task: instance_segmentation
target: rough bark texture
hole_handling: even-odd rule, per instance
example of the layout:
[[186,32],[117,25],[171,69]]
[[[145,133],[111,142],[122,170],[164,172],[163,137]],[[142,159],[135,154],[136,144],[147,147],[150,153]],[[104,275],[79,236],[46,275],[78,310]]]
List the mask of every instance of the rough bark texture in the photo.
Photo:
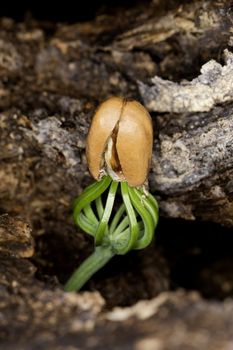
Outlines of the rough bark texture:
[[[142,2],[129,9],[114,10],[114,14],[105,14],[90,22],[69,25],[41,23],[31,20],[24,23],[15,23],[12,19],[0,18],[0,214],[7,214],[0,217],[0,304],[1,312],[0,323],[1,349],[15,349],[16,341],[18,350],[41,349],[158,349],[227,350],[232,347],[233,301],[207,301],[193,292],[169,291],[180,286],[199,289],[205,296],[220,299],[233,296],[232,239],[228,231],[218,227],[219,235],[214,235],[212,226],[199,226],[193,221],[193,227],[188,223],[176,226],[176,232],[164,222],[158,232],[158,244],[142,252],[134,252],[125,257],[114,259],[104,271],[96,276],[86,287],[93,291],[82,294],[64,294],[61,285],[71,272],[92,250],[92,242],[73,227],[71,216],[71,202],[91,180],[84,155],[85,141],[91,118],[98,103],[112,95],[138,99],[150,110],[153,118],[155,135],[152,167],[149,179],[150,190],[158,198],[162,217],[194,220],[198,219],[233,227],[233,132],[233,61],[231,50],[233,45],[232,28],[233,17],[232,4],[227,0],[210,1],[204,0],[187,2],[154,0],[146,5]],[[112,307],[132,305],[140,299],[152,300],[124,309],[109,311]],[[188,270],[183,279],[184,265]]]
[[[93,22],[68,26],[62,25],[54,29],[53,35],[47,35],[42,25],[35,23],[15,25],[10,19],[2,19],[0,37],[0,78],[0,106],[3,111],[1,118],[1,189],[4,199],[2,211],[21,213],[34,221],[36,216],[41,217],[41,213],[50,202],[51,193],[59,193],[60,208],[79,192],[88,179],[86,163],[83,153],[86,135],[91,117],[98,102],[111,95],[121,95],[127,97],[141,98],[153,115],[156,135],[153,167],[150,178],[152,191],[159,196],[162,215],[192,219],[196,217],[232,226],[232,147],[232,117],[233,81],[232,54],[225,49],[232,44],[231,31],[232,17],[229,1],[218,2],[198,1],[191,4],[171,6],[169,10],[156,3],[146,8],[142,5],[128,11],[125,16],[100,16]],[[39,188],[42,201],[35,195]],[[222,64],[215,62],[221,58],[225,59]],[[198,76],[188,83],[187,78]],[[162,115],[155,112],[167,112]],[[15,200],[13,207],[12,196]]]

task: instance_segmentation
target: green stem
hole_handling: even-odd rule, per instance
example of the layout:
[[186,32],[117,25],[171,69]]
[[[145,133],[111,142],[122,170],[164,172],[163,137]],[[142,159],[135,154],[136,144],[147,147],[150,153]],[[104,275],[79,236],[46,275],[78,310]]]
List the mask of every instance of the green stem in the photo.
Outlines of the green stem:
[[102,244],[103,239],[112,211],[116,194],[117,189],[118,185],[118,182],[112,181],[110,188],[109,188],[107,200],[105,206],[104,212],[95,234],[95,245],[97,246]]
[[[79,197],[75,200],[74,205],[74,211],[73,215],[76,225],[80,227],[84,231],[90,235],[95,236],[96,230],[98,226],[98,220],[94,217],[94,213],[92,209],[88,207],[92,201],[96,199],[101,196],[101,194],[105,191],[112,181],[112,179],[108,176],[104,176],[102,180],[91,185],[87,187]],[[83,210],[87,215],[83,215]],[[87,214],[91,212],[91,217]]]
[[89,256],[79,267],[72,275],[65,285],[64,289],[68,292],[72,291],[76,291],[80,290],[85,283],[91,278],[93,274],[103,267],[115,254],[109,246],[103,247],[105,246],[99,246],[95,248],[95,250],[92,255]]
[[151,217],[150,212],[142,204],[140,199],[137,195],[134,188],[129,188],[129,192],[130,198],[134,207],[142,219],[144,224],[144,232],[142,237],[138,239],[134,247],[134,249],[142,249],[146,247],[150,244],[152,240],[154,235],[154,231],[155,227],[153,218]]
[[129,221],[130,231],[128,242],[121,248],[118,248],[118,254],[125,254],[132,249],[136,243],[138,238],[139,230],[138,224],[135,212],[130,199],[129,192],[129,187],[127,182],[121,182],[121,192],[123,200],[126,210]]

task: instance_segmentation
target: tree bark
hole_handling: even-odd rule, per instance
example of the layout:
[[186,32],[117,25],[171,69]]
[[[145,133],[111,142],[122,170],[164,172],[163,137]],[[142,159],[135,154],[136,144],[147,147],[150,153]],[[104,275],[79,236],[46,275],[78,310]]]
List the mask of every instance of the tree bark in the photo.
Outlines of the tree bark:
[[225,49],[232,47],[231,27],[232,23],[231,8],[228,1],[200,1],[181,5],[175,2],[166,6],[157,0],[146,7],[142,4],[126,11],[126,16],[121,16],[121,11],[115,16],[98,16],[95,21],[70,25],[61,25],[48,35],[44,24],[35,22],[15,24],[11,19],[1,19],[0,64],[1,150],[0,176],[1,180],[0,194],[2,212],[16,213],[24,216],[32,222],[43,221],[43,211],[49,210],[59,221],[72,200],[90,180],[84,155],[85,139],[91,118],[98,103],[112,94],[141,100],[151,112],[154,121],[155,143],[150,183],[151,190],[158,197],[162,215],[190,219],[198,218],[232,226],[233,221],[232,198],[232,110],[233,90],[232,85],[233,71],[232,54]]
[[[229,349],[232,341],[232,300],[225,302],[223,307],[221,301],[208,301],[190,292],[166,292],[171,286],[174,290],[177,286],[170,274],[170,266],[191,260],[198,254],[194,241],[182,249],[183,236],[176,232],[180,245],[172,256],[151,245],[145,252],[135,252],[113,263],[108,271],[90,283],[88,288],[100,290],[109,308],[118,305],[131,305],[140,299],[155,298],[150,301],[110,312],[105,310],[103,298],[96,292],[80,294],[65,294],[57,278],[63,283],[74,268],[90,253],[91,245],[88,239],[75,228],[71,219],[72,201],[92,180],[88,171],[85,155],[85,140],[95,108],[105,98],[114,95],[140,100],[152,114],[154,129],[154,148],[149,183],[150,190],[158,199],[161,216],[216,222],[226,226],[233,226],[233,133],[233,111],[232,4],[227,0],[167,1],[153,0],[145,6],[145,2],[135,4],[132,8],[115,10],[113,14],[104,14],[89,22],[66,25],[38,22],[33,20],[17,23],[7,17],[0,20],[0,213],[10,213],[0,217],[0,273],[1,305],[0,336],[4,350],[15,349],[16,341],[18,349],[67,349],[79,347],[89,349],[164,349]],[[204,260],[199,279],[204,288],[217,290],[215,297],[232,295],[232,263],[227,254],[218,260],[214,253]],[[232,247],[229,235],[223,235],[227,246]]]

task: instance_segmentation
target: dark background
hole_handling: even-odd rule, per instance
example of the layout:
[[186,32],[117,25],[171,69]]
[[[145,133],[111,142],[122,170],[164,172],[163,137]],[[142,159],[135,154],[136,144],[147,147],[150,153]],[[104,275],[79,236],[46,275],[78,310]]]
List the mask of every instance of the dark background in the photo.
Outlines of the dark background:
[[[27,1],[10,1],[2,2],[0,8],[0,17],[4,16],[13,18],[18,21],[24,21],[26,16],[30,16],[38,20],[48,21],[75,22],[85,21],[93,19],[97,14],[112,11],[118,7],[130,7],[141,1],[137,0],[96,0],[92,1],[88,0],[84,1],[49,1],[45,2],[41,1]],[[144,3],[150,1],[148,0],[144,0]]]

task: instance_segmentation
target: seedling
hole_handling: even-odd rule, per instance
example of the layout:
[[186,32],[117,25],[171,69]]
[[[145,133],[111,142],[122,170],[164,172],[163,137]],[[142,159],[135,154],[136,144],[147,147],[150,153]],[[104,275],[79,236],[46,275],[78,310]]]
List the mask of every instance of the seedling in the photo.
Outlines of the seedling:
[[85,260],[69,279],[65,286],[65,291],[72,291],[79,290],[90,278],[93,274],[101,268],[116,254],[121,255],[128,253],[131,249],[142,249],[151,244],[158,221],[158,206],[155,199],[145,188],[144,184],[147,178],[151,157],[153,136],[151,118],[142,105],[135,101],[128,101],[113,97],[101,104],[93,119],[87,140],[87,157],[89,169],[96,181],[85,189],[81,195],[77,198],[74,204],[74,221],[82,230],[94,238],[95,249],[92,255]]

